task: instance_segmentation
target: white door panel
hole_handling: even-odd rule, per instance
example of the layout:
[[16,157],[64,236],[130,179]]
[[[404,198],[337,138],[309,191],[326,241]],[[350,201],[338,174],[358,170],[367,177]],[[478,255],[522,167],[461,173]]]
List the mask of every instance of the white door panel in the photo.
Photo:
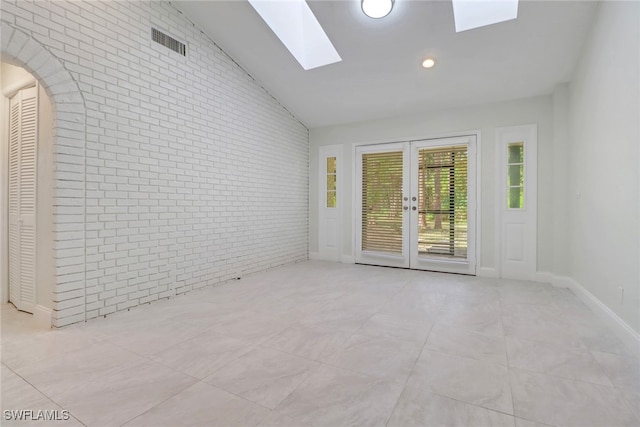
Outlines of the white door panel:
[[340,241],[342,236],[341,234],[342,190],[342,145],[320,146],[319,155],[319,235],[318,241],[320,258],[325,260],[340,261],[341,255]]
[[506,278],[533,280],[537,269],[536,253],[537,249],[536,235],[537,213],[537,133],[535,125],[512,127],[496,129],[498,164],[498,217],[500,222],[498,228],[500,235],[498,239],[500,243],[500,276]]
[[409,176],[405,172],[409,167],[409,143],[394,143],[359,147],[356,151],[356,169],[358,176],[356,195],[357,214],[356,219],[356,263],[409,268],[408,240],[410,219],[408,213],[408,205],[402,198],[409,198]]

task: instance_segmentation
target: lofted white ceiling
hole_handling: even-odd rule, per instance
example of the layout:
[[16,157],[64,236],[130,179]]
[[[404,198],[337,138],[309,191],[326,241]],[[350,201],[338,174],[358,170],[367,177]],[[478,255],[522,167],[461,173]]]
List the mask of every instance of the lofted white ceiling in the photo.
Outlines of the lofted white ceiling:
[[[429,112],[461,106],[487,103],[547,94],[551,93],[555,85],[570,79],[591,24],[597,3],[592,1],[520,1],[517,19],[467,31],[455,33],[452,1],[396,0],[392,13],[383,19],[370,19],[361,12],[359,0],[307,1],[343,60],[337,63],[305,71],[246,0],[205,1],[179,1],[172,3],[209,36],[280,102],[310,128]],[[437,60],[435,68],[425,70],[420,64],[429,55]]]

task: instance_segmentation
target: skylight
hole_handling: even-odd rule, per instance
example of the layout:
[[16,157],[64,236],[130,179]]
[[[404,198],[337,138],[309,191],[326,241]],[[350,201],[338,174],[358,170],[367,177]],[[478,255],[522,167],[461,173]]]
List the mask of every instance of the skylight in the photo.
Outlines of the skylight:
[[252,6],[300,64],[304,70],[308,70],[341,61],[341,58],[311,10],[305,0],[248,0]]
[[467,30],[510,20],[517,18],[518,4],[518,0],[452,0],[455,22],[456,33]]

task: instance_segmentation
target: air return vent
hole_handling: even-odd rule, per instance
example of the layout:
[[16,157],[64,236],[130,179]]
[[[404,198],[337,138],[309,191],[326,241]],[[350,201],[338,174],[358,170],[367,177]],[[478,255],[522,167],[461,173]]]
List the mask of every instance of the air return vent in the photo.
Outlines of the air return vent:
[[186,46],[185,44],[158,30],[152,27],[152,40],[186,57]]

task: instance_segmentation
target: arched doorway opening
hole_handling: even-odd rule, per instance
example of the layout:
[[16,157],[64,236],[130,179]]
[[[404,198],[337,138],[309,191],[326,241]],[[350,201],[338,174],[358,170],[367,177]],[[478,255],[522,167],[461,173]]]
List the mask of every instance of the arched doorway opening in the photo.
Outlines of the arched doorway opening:
[[[84,320],[86,311],[86,257],[85,250],[86,210],[84,194],[86,190],[85,134],[85,108],[83,98],[71,73],[65,69],[62,62],[33,38],[3,20],[2,25],[0,56],[1,61],[8,64],[5,69],[15,71],[18,66],[33,77],[35,93],[50,99],[51,112],[48,140],[39,144],[37,166],[40,177],[36,178],[38,210],[35,222],[38,241],[35,249],[36,259],[33,274],[36,278],[36,294],[33,304],[34,313],[43,324],[59,327]],[[4,247],[0,251],[0,276],[3,303],[9,299],[9,242],[10,220],[8,212],[9,193],[9,135],[4,138],[2,173],[0,192],[3,212],[0,218],[0,241]],[[6,96],[3,90],[3,117],[8,118],[12,97],[22,89],[8,88]],[[25,269],[25,276],[29,276],[28,265]],[[21,224],[28,220],[24,217]]]
[[45,90],[32,75],[22,68],[4,62],[0,64],[0,84],[3,96],[0,117],[4,131],[0,138],[0,156],[3,174],[0,179],[6,192],[2,205],[3,228],[2,252],[8,280],[3,287],[3,302],[9,301],[19,310],[33,314],[39,324],[51,326],[55,269],[53,263],[53,205],[52,200],[54,176],[53,171],[53,113],[50,100]]

